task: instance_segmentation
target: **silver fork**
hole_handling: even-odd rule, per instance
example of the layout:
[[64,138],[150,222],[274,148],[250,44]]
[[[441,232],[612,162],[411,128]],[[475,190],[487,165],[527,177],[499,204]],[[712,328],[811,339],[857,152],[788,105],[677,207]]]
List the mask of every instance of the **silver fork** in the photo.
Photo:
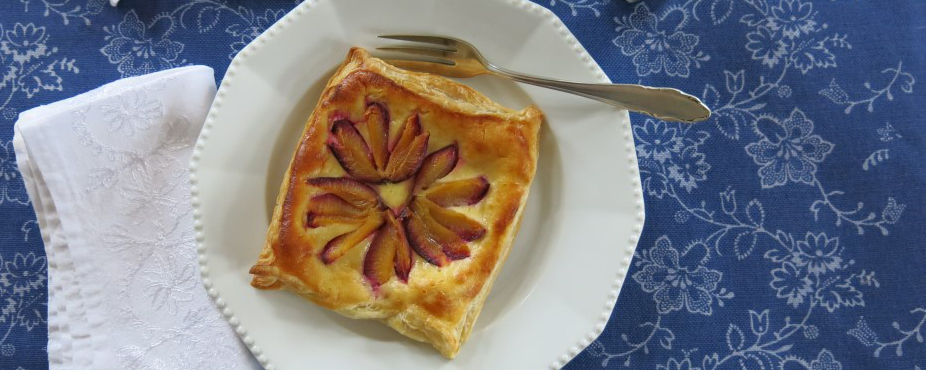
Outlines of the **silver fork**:
[[405,53],[417,55],[417,59],[387,59],[386,61],[401,68],[438,74],[451,77],[466,78],[486,74],[506,78],[520,82],[574,94],[652,116],[664,120],[691,123],[706,120],[710,115],[710,110],[698,98],[673,88],[651,87],[633,84],[601,84],[572,82],[529,75],[505,69],[491,63],[470,43],[455,38],[435,36],[407,35],[384,35],[379,38],[415,42],[412,44],[377,48],[380,50]]

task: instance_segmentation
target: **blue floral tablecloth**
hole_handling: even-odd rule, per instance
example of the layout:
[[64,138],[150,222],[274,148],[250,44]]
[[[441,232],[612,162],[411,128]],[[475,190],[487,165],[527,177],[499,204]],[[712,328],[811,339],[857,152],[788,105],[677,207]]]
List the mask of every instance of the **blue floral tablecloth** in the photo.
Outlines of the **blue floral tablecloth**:
[[[709,122],[688,126],[632,115],[646,202],[647,222],[629,275],[606,332],[570,364],[569,369],[655,369],[664,370],[765,369],[887,369],[926,370],[926,90],[916,82],[926,80],[926,1],[820,0],[646,0],[632,5],[616,0],[538,0],[559,15],[614,81],[671,86],[698,94],[716,112]],[[114,10],[99,0],[2,0],[0,14],[0,369],[46,369],[46,262],[38,229],[15,162],[11,140],[16,115],[28,108],[73,96],[115,79],[188,64],[209,64],[220,77],[234,54],[299,1],[169,0],[125,0]]]

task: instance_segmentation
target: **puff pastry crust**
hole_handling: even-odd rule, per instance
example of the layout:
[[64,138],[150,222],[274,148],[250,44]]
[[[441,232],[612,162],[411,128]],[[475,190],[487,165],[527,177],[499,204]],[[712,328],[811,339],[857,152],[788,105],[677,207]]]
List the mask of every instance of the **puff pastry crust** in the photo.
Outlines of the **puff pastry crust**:
[[453,358],[467,338],[496,277],[511,248],[535,172],[538,155],[538,136],[543,114],[533,106],[519,111],[503,107],[468,87],[439,76],[401,70],[371,56],[363,49],[353,47],[342,65],[331,78],[307,124],[282,183],[265,244],[256,264],[251,268],[252,286],[262,289],[285,289],[350,318],[379,320],[412,339],[431,343],[444,357]]

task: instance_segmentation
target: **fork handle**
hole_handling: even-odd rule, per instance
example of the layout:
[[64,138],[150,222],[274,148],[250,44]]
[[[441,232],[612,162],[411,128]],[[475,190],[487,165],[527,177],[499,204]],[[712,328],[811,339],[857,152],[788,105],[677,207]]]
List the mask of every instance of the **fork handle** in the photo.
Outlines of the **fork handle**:
[[710,109],[695,97],[673,88],[656,88],[630,84],[601,84],[572,82],[538,77],[507,70],[491,65],[487,69],[494,75],[508,78],[520,82],[574,94],[651,116],[662,120],[692,123],[705,120],[711,115]]

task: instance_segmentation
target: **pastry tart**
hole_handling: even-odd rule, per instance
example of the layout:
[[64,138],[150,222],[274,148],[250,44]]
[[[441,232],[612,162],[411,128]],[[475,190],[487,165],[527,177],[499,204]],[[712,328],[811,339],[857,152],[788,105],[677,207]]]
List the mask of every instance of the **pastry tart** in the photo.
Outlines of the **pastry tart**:
[[305,127],[282,184],[262,252],[250,271],[254,288],[287,290],[350,318],[379,320],[406,336],[432,344],[443,355],[452,359],[468,336],[488,294],[512,246],[534,176],[538,157],[538,136],[543,114],[535,107],[517,110],[506,108],[466,86],[439,76],[402,70],[370,56],[365,50],[354,47],[327,85]]

